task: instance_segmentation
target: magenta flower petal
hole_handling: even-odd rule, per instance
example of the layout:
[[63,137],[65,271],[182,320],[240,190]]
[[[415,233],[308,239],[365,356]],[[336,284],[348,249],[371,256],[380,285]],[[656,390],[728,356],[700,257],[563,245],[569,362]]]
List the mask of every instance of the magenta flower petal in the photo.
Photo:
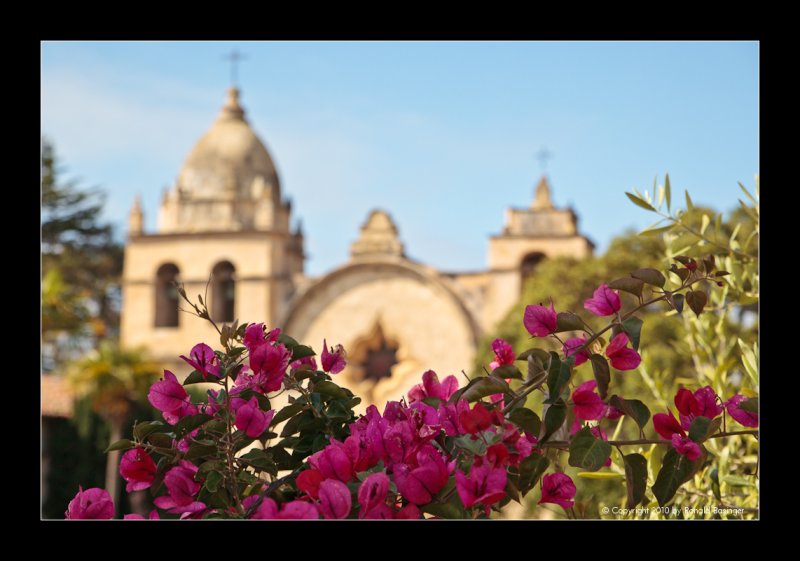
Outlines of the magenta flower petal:
[[500,365],[513,364],[516,358],[513,348],[508,342],[500,338],[496,338],[492,343],[492,349],[495,355],[495,361]]
[[257,438],[264,432],[275,414],[274,409],[264,413],[260,408],[257,398],[254,396],[243,405],[238,408],[236,412],[235,423],[236,428],[243,431],[250,438]]
[[65,518],[69,520],[94,519],[112,519],[114,515],[115,509],[114,504],[108,492],[103,489],[97,488],[90,488],[84,491],[79,485],[79,490],[75,497],[71,500],[65,513]]
[[685,433],[681,425],[670,410],[667,414],[661,413],[653,415],[653,423],[655,431],[664,439],[670,440],[674,434],[685,435]]
[[343,370],[346,365],[344,349],[341,345],[337,345],[335,349],[334,348],[328,349],[326,339],[324,339],[321,357],[322,366],[324,371],[332,375],[337,374]]
[[584,305],[585,309],[597,316],[603,317],[612,315],[621,309],[621,304],[619,295],[613,290],[609,288],[607,284],[603,284],[594,291],[593,297],[585,301]]
[[563,347],[563,351],[566,357],[574,356],[575,362],[574,364],[576,367],[586,362],[590,357],[591,353],[588,348],[584,348],[579,351],[577,350],[586,343],[587,339],[583,337],[581,338],[573,338],[566,340]]
[[739,408],[740,404],[748,398],[742,394],[738,394],[726,401],[725,406],[731,417],[743,426],[754,428],[758,427],[759,423],[759,412],[754,412],[746,411]]
[[257,323],[255,324],[251,324],[246,328],[243,342],[248,351],[252,353],[258,346],[266,343],[264,327],[264,323]]
[[164,412],[170,412],[178,410],[188,401],[188,395],[183,386],[178,382],[176,377],[171,371],[165,370],[163,380],[153,383],[148,393],[148,401],[158,410]]
[[385,503],[390,483],[388,476],[384,472],[380,472],[369,475],[364,480],[359,488],[358,495],[358,502],[363,512],[369,511],[381,504]]
[[574,506],[574,499],[576,492],[576,488],[570,477],[563,473],[546,474],[542,480],[542,489],[541,498],[538,504],[547,503],[551,503],[559,505],[566,509]]
[[321,472],[322,476],[326,479],[336,479],[346,483],[353,477],[354,473],[351,459],[346,450],[344,444],[338,441],[333,441],[328,446],[309,457],[308,461],[311,466]]
[[691,461],[695,461],[700,457],[702,452],[700,447],[698,444],[686,437],[678,434],[673,434],[671,439],[673,447],[677,450],[678,453],[687,457]]
[[209,374],[217,378],[220,376],[219,369],[219,362],[212,348],[204,343],[199,343],[192,348],[189,359],[183,355],[179,357],[190,365],[201,373],[205,379]]
[[619,370],[632,370],[638,367],[641,361],[640,355],[634,350],[626,347],[629,341],[628,335],[623,332],[619,332],[611,341],[607,347],[605,353],[609,359],[611,366]]
[[536,336],[543,337],[553,333],[557,330],[557,315],[551,299],[551,305],[549,309],[540,305],[528,305],[525,309],[523,321],[525,327],[531,335]]
[[319,489],[320,510],[323,516],[327,519],[342,519],[347,517],[350,512],[352,504],[352,498],[349,490],[346,484],[336,479],[329,479],[322,482]]
[[574,405],[573,409],[576,420],[598,420],[602,418],[607,406],[596,392],[594,391],[597,385],[596,381],[592,380],[584,383],[577,387],[572,395],[572,400]]
[[156,471],[156,464],[143,448],[137,447],[126,452],[122,457],[120,461],[120,474],[127,483],[126,490],[128,492],[138,491],[146,489],[150,487],[155,477]]

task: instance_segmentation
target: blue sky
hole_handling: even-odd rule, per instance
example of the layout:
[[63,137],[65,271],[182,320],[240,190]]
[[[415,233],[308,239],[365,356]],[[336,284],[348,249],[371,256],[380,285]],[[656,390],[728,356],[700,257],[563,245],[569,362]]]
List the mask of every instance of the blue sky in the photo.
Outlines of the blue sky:
[[377,207],[391,211],[410,257],[448,271],[485,269],[489,236],[500,232],[507,206],[527,207],[542,169],[535,155],[544,145],[553,156],[546,165],[557,205],[572,205],[580,217],[580,227],[603,251],[612,237],[629,227],[644,228],[654,217],[626,201],[624,190],[652,188],[653,179],[669,171],[673,189],[689,189],[695,202],[726,210],[736,205],[739,181],[751,187],[758,169],[758,44],[754,42],[259,42],[43,42],[42,47],[42,132],[54,141],[67,175],[108,191],[106,215],[122,231],[135,193],[141,194],[148,228],[153,232],[161,190],[173,183],[188,151],[216,116],[230,81],[230,68],[222,55],[235,48],[247,54],[239,72],[243,103],[251,124],[270,150],[281,178],[284,196],[292,198],[294,217],[302,219],[308,256],[307,272],[315,276],[343,263],[370,209]]

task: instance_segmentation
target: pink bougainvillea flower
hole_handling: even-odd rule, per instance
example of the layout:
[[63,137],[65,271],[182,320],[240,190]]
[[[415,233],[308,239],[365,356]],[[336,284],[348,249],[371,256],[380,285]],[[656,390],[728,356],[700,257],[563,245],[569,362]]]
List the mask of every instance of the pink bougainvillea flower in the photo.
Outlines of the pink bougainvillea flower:
[[623,416],[623,412],[615,407],[611,405],[607,405],[604,415],[605,418],[611,420],[616,420]]
[[335,440],[333,440],[328,446],[312,455],[308,459],[309,464],[314,468],[320,471],[323,477],[327,479],[333,478],[345,482],[349,481],[353,477],[354,473],[351,460],[343,443]]
[[594,292],[592,298],[588,299],[584,302],[584,308],[593,314],[601,317],[613,315],[621,309],[621,303],[620,298],[617,292],[609,288],[607,284],[601,284]]
[[148,401],[157,409],[162,412],[172,412],[180,410],[189,400],[188,394],[172,372],[168,370],[164,370],[164,378],[160,381],[153,383],[150,388],[148,394]]
[[421,518],[421,512],[415,504],[411,503],[404,507],[399,510],[395,518],[396,519],[414,519],[416,520]]
[[136,447],[126,452],[121,458],[119,471],[124,480],[127,482],[126,491],[129,492],[144,490],[150,487],[155,477],[156,471],[156,465],[152,458],[140,447]]
[[300,473],[297,477],[296,484],[299,489],[314,499],[318,499],[319,486],[325,478],[319,470],[315,469],[309,469]]
[[417,454],[416,459],[419,467],[413,468],[407,464],[397,464],[394,469],[395,482],[397,489],[409,502],[419,505],[428,504],[433,498],[445,485],[449,478],[449,471],[444,459],[431,445],[425,445]]
[[474,405],[472,410],[462,411],[459,415],[459,422],[465,433],[475,434],[489,428],[492,424],[492,417],[489,411],[479,402]]
[[390,481],[387,475],[382,472],[377,472],[366,477],[360,486],[358,492],[358,502],[361,508],[361,511],[365,513],[384,503],[389,489]]
[[259,346],[266,343],[264,327],[264,323],[255,323],[253,324],[249,324],[245,330],[245,334],[243,340],[244,345],[250,353]]
[[638,367],[641,361],[640,355],[633,349],[626,347],[630,339],[626,333],[621,331],[613,338],[607,347],[605,353],[609,359],[612,367],[618,370],[632,370]]
[[[123,520],[146,520],[146,518],[139,514],[132,513],[124,515]],[[152,520],[159,520],[160,517],[156,509],[150,511],[147,519]]]
[[488,514],[491,505],[502,500],[506,495],[504,490],[507,482],[507,475],[505,467],[494,467],[488,464],[484,464],[480,466],[473,466],[468,476],[459,470],[455,474],[457,491],[465,507],[469,508],[478,503],[483,504]]
[[674,434],[678,434],[685,437],[685,432],[681,425],[672,412],[668,410],[668,414],[660,413],[653,415],[653,425],[655,430],[663,439],[670,440]]
[[541,305],[528,305],[525,309],[523,321],[525,327],[532,336],[544,337],[553,333],[557,330],[557,314],[554,308],[554,305],[551,298],[551,305],[549,309]]
[[[298,519],[306,519],[315,520],[319,519],[319,513],[314,505],[303,501],[292,501],[284,503],[279,510],[276,502],[272,498],[264,497],[261,502],[253,513],[248,517],[255,520]],[[254,506],[259,498],[257,495],[252,495],[242,500],[242,504],[246,511]]]
[[245,404],[240,406],[236,412],[235,423],[236,428],[243,431],[250,438],[257,438],[265,431],[275,414],[275,410],[271,410],[264,412],[260,407],[257,399],[254,395]]
[[192,348],[189,359],[183,355],[179,357],[202,374],[204,379],[209,375],[220,378],[220,367],[218,358],[211,347],[204,343],[199,343]]
[[311,370],[317,370],[317,362],[313,356],[308,356],[291,362],[289,366],[291,370],[297,370],[303,368]]
[[320,484],[319,492],[320,510],[323,516],[327,519],[342,519],[347,517],[351,509],[352,503],[352,499],[351,494],[346,484],[336,479],[327,479]]
[[395,513],[389,505],[383,503],[374,507],[368,511],[359,511],[359,519],[372,520],[391,520],[395,518]]
[[513,365],[516,358],[513,348],[508,342],[500,338],[496,338],[492,343],[492,349],[494,353],[494,360],[498,365]]
[[702,452],[700,446],[695,442],[686,437],[679,434],[673,434],[671,438],[672,444],[679,454],[686,456],[691,461],[695,461],[700,457]]
[[189,402],[187,396],[187,401],[184,401],[182,405],[179,409],[172,411],[166,411],[162,412],[163,417],[170,425],[174,425],[183,418],[187,416],[191,416],[197,414],[198,412],[197,406]]
[[748,398],[742,394],[737,394],[725,402],[725,406],[731,417],[743,426],[754,428],[758,427],[759,423],[759,413],[757,412],[746,411],[740,408],[740,404]]
[[114,504],[108,492],[103,489],[97,488],[90,488],[84,491],[80,485],[79,490],[75,497],[71,500],[65,513],[65,518],[69,520],[96,519],[112,519],[115,511]]
[[458,382],[454,375],[449,375],[440,383],[437,374],[432,370],[428,370],[423,374],[422,383],[414,386],[408,393],[409,401],[421,400],[430,397],[439,399],[446,402],[458,388]]
[[693,393],[689,390],[685,388],[680,388],[673,400],[679,412],[680,421],[682,426],[685,430],[689,430],[692,422],[696,417],[703,416],[709,419],[713,419],[721,414],[723,410],[723,406],[718,401],[717,395],[710,386],[706,386]]
[[606,405],[595,391],[597,384],[596,380],[591,380],[582,384],[575,389],[572,395],[573,409],[575,415],[576,423],[580,420],[598,420],[602,418],[606,409]]
[[576,488],[571,478],[563,473],[554,473],[543,476],[542,485],[541,498],[538,504],[547,503],[552,503],[557,504],[566,509],[574,506],[574,499],[576,492]]
[[284,345],[265,344],[257,347],[250,355],[249,362],[250,367],[253,372],[253,379],[252,384],[255,390],[257,388],[263,392],[270,392],[280,390],[286,370],[292,355]]
[[466,400],[460,399],[454,404],[450,404],[440,403],[437,411],[439,418],[439,423],[448,436],[455,436],[464,432],[459,419],[461,414],[469,411],[469,404]]
[[566,340],[563,346],[563,351],[566,357],[574,356],[574,364],[576,367],[584,363],[590,359],[591,353],[588,348],[579,349],[586,343],[587,339],[584,337],[580,338],[572,338]]
[[156,498],[153,503],[160,508],[164,509],[187,506],[194,502],[194,497],[200,490],[201,484],[193,479],[198,471],[198,467],[190,462],[182,459],[179,464],[168,471],[164,477],[164,484],[166,485],[169,495]]
[[337,374],[345,368],[346,364],[344,348],[339,344],[334,348],[328,348],[326,338],[323,341],[323,349],[321,355],[321,361],[323,370],[332,375]]

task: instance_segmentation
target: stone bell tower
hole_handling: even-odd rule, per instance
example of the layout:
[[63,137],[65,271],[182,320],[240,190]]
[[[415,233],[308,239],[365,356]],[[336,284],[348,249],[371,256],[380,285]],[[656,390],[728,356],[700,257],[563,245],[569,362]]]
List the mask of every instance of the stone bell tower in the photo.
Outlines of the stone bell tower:
[[147,234],[143,228],[143,214],[137,199],[131,212],[124,260],[121,341],[125,347],[147,346],[155,358],[169,364],[180,354],[187,354],[193,344],[203,340],[213,345],[219,336],[207,322],[178,311],[186,306],[179,297],[172,282],[182,282],[192,300],[203,294],[215,322],[263,321],[273,326],[294,293],[295,279],[303,274],[304,255],[302,232],[290,229],[291,203],[282,198],[279,177],[270,154],[251,127],[239,102],[240,90],[231,88],[217,118],[188,154],[174,184],[164,192],[159,211],[157,232]]

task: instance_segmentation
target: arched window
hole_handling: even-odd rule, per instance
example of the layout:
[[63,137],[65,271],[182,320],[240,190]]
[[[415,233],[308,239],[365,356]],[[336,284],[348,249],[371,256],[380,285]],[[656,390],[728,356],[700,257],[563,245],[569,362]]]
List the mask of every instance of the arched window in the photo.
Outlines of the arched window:
[[540,252],[532,252],[525,255],[521,262],[520,266],[521,284],[520,282],[521,292],[525,288],[526,281],[532,277],[536,268],[545,257],[545,254]]
[[229,262],[225,261],[217,264],[212,271],[212,287],[211,312],[213,320],[219,322],[231,322],[234,320],[235,306],[235,267]]
[[180,270],[173,263],[167,263],[162,265],[158,270],[156,275],[155,322],[155,327],[178,327],[178,314],[179,296],[176,284]]

